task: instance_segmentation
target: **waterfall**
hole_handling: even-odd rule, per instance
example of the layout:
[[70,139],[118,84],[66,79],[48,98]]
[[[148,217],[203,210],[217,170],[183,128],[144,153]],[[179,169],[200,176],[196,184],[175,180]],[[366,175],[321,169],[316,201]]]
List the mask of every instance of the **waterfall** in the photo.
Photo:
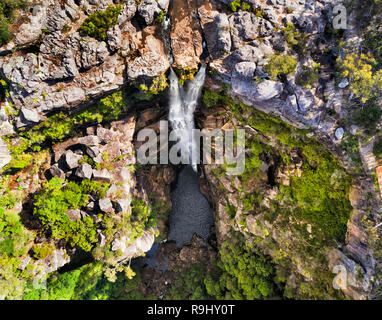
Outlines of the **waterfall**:
[[179,81],[175,73],[172,68],[169,78],[170,82],[170,91],[169,120],[172,126],[173,130],[177,130],[178,138],[182,141],[186,142],[187,156],[194,170],[197,171],[197,164],[192,162],[192,154],[196,151],[195,148],[194,138],[192,132],[194,128],[194,112],[197,106],[197,102],[201,92],[205,79],[206,65],[203,64],[194,79],[188,82],[185,89],[179,85]]

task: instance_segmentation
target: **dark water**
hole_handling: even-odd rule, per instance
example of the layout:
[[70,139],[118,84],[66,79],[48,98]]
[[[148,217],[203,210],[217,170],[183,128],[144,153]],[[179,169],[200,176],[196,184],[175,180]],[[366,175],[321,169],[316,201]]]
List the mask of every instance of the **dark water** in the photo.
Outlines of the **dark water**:
[[180,247],[190,242],[191,239],[194,233],[205,239],[210,235],[212,225],[214,224],[213,212],[208,202],[200,191],[198,181],[198,176],[193,170],[191,166],[186,166],[180,173],[178,179],[176,188],[172,193],[172,210],[170,214],[170,230],[168,239],[175,241],[178,247]]

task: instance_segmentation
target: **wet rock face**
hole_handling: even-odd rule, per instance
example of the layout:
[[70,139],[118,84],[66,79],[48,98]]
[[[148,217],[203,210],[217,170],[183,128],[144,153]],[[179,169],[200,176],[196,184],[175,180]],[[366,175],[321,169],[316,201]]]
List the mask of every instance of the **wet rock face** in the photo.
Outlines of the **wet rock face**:
[[174,66],[181,69],[191,69],[189,70],[197,69],[203,49],[202,42],[202,36],[199,28],[196,14],[198,8],[196,0],[174,0],[172,6],[173,8],[170,13],[170,16],[172,23],[170,35],[172,51],[174,58]]

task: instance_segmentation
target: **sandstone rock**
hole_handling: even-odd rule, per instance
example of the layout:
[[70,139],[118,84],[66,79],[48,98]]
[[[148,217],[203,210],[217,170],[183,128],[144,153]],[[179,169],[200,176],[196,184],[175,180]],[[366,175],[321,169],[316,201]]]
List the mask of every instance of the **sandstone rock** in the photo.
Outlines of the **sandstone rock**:
[[83,144],[83,145],[91,147],[96,146],[99,144],[99,137],[95,135],[89,135],[87,136],[78,138],[78,143]]
[[107,31],[107,40],[109,47],[111,51],[115,51],[121,48],[121,43],[122,39],[121,38],[122,36],[121,31],[118,25],[116,25]]
[[154,52],[149,52],[143,56],[136,58],[132,63],[128,63],[127,72],[129,79],[136,79],[140,77],[155,77],[160,75],[164,73],[168,69],[169,65],[168,59],[164,56]]
[[108,198],[104,198],[106,199],[100,199],[98,202],[98,203],[100,210],[106,213],[110,213],[113,212],[113,208],[111,200]]
[[131,245],[127,246],[126,247],[127,237],[123,236],[119,239],[115,239],[112,244],[112,251],[121,250],[123,254],[120,259],[120,261],[130,259],[141,255],[146,252],[150,250],[154,242],[155,238],[153,232],[146,230],[141,237],[137,238]]
[[342,89],[346,88],[349,84],[349,81],[346,79],[342,80],[338,85],[338,87]]
[[79,74],[75,60],[74,52],[77,48],[75,38],[67,39],[61,32],[54,32],[45,37],[40,47],[40,51],[38,56],[39,64],[39,69],[38,78],[45,81],[50,80],[64,79],[76,76]]
[[239,61],[246,61],[256,63],[264,57],[264,54],[262,50],[258,48],[254,47],[250,45],[246,45],[238,49],[233,53],[233,57]]
[[97,137],[98,137],[100,142],[103,143],[109,143],[111,140],[113,136],[112,132],[111,131],[107,129],[102,127],[103,126],[98,126],[97,129]]
[[103,234],[102,232],[98,232],[98,242],[100,247],[103,247],[106,243],[106,238]]
[[90,179],[92,176],[93,171],[91,166],[87,163],[85,163],[78,167],[75,173],[76,176],[83,179]]
[[240,11],[235,13],[229,18],[232,41],[233,48],[236,49],[240,48],[244,42],[250,41],[256,39],[258,36],[258,19],[253,13]]
[[63,10],[61,6],[58,2],[53,2],[55,3],[47,8],[46,27],[50,32],[58,31],[62,29],[66,24],[70,22],[70,18],[66,15],[65,10]]
[[191,69],[189,70],[197,69],[200,61],[199,57],[201,56],[203,49],[201,32],[200,34],[197,18],[194,13],[197,9],[197,4],[195,0],[173,0],[172,9],[170,13],[170,18],[172,22],[172,29],[170,33],[172,51],[174,59],[174,65],[179,68],[184,69]]
[[65,212],[66,216],[67,214],[69,218],[71,220],[80,220],[81,218],[81,211],[78,209],[74,209],[76,210],[69,210]]
[[335,132],[335,136],[337,140],[342,140],[344,136],[344,129],[342,128],[338,128]]
[[69,149],[65,155],[65,159],[66,165],[67,165],[69,169],[73,169],[78,167],[79,166],[79,162],[78,161],[83,157],[80,155],[78,155],[74,153],[70,150]]
[[89,69],[102,63],[108,55],[107,44],[103,41],[97,41],[96,39],[89,37],[83,37],[80,42],[80,48],[81,52],[79,56],[77,56],[77,65],[84,69]]
[[246,81],[254,81],[254,75],[256,68],[256,64],[252,62],[240,62],[235,65],[235,77],[239,78]]
[[138,6],[138,12],[144,19],[147,25],[151,25],[154,21],[155,17],[161,12],[161,8],[159,6],[157,1],[155,0],[141,0]]
[[65,174],[63,170],[61,170],[58,166],[58,164],[54,164],[54,165],[50,167],[49,171],[52,176],[53,177],[57,177],[61,179],[63,179],[65,178]]
[[215,17],[215,21],[217,29],[217,44],[218,50],[228,53],[231,51],[231,36],[229,30],[230,30],[230,26],[228,18],[226,14],[224,13],[220,13]]
[[86,150],[86,154],[90,156],[92,158],[93,158],[97,157],[100,153],[100,151],[98,147],[88,147]]
[[41,119],[39,114],[36,109],[31,110],[23,107],[21,110],[21,112],[25,120],[36,123],[40,122]]
[[95,207],[95,203],[94,201],[90,201],[87,205],[86,208],[87,210],[92,211],[93,211]]
[[121,25],[133,18],[135,14],[137,9],[136,2],[133,0],[127,0],[123,5],[120,15],[118,17],[118,24]]
[[112,178],[111,174],[110,173],[107,169],[102,169],[104,170],[93,170],[93,178],[94,180],[110,182]]
[[283,89],[283,84],[274,81],[268,80],[264,80],[257,85],[257,91],[256,98],[261,101],[271,99],[282,93]]
[[116,202],[116,213],[120,213],[121,212],[125,213],[129,212],[130,204],[131,201],[128,199],[118,199],[114,202]]
[[33,263],[36,267],[33,272],[35,272],[36,273],[35,278],[38,279],[42,277],[47,274],[51,273],[57,270],[66,264],[70,262],[70,259],[65,249],[56,249],[49,256],[43,259],[38,260]]
[[45,1],[41,3],[34,6],[31,13],[28,17],[29,19],[20,26],[18,31],[15,35],[15,40],[14,40],[17,45],[22,46],[33,42],[39,39],[42,33],[42,29],[45,25],[46,18],[47,12],[47,6],[52,2],[48,1]]
[[12,158],[9,151],[6,143],[0,137],[0,169],[2,168],[9,163],[12,159]]

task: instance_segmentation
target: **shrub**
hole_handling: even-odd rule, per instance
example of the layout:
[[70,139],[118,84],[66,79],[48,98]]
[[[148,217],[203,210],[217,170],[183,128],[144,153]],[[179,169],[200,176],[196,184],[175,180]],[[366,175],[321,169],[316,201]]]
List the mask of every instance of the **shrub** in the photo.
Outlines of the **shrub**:
[[5,44],[11,40],[12,36],[9,30],[9,24],[13,21],[15,17],[14,12],[17,9],[26,9],[28,5],[27,1],[21,0],[0,0],[0,21],[1,19],[0,26],[0,46],[1,46]]
[[359,55],[355,53],[349,53],[344,58],[340,57],[337,60],[338,67],[341,77],[348,78],[351,83],[350,88],[354,95],[364,103],[373,98],[378,98],[382,89],[382,70],[375,70],[376,60],[371,54],[365,54],[363,53]]
[[121,6],[120,4],[116,6],[110,5],[103,11],[99,11],[95,12],[88,16],[79,29],[81,33],[95,38],[99,40],[106,40],[106,34],[109,28],[113,26],[117,23],[117,19],[121,11]]
[[294,50],[300,55],[304,54],[306,48],[308,35],[304,33],[299,32],[293,24],[289,23],[286,28],[285,27],[282,31],[283,35],[289,46]]
[[296,79],[296,84],[309,88],[310,87],[316,82],[318,81],[319,77],[319,73],[315,70],[309,68],[308,70],[304,70],[304,71],[300,73]]
[[241,1],[239,0],[236,0],[232,1],[229,5],[230,9],[234,12],[235,12],[239,9],[241,5]]
[[205,89],[203,95],[202,100],[204,104],[208,109],[217,105],[220,99],[220,97],[219,93]]
[[249,248],[246,244],[242,236],[238,236],[223,242],[219,251],[219,259],[217,264],[204,281],[206,288],[207,294],[214,296],[218,299],[251,300],[272,297],[275,293],[277,289],[273,280],[275,276],[275,270],[269,258]]
[[381,119],[382,113],[381,109],[377,104],[375,101],[370,100],[366,105],[361,106],[356,109],[354,113],[354,119],[357,124],[358,125],[363,127],[373,133],[375,132],[376,126],[380,119]]
[[297,64],[296,60],[293,57],[289,56],[273,55],[275,56],[272,56],[269,62],[265,67],[266,70],[272,79],[276,79],[278,76],[283,75],[287,75],[294,72]]
[[375,141],[374,145],[373,150],[374,155],[379,159],[382,159],[382,137],[380,137]]
[[67,182],[64,186],[64,182],[55,176],[49,181],[35,198],[33,214],[37,216],[42,223],[44,230],[50,232],[53,239],[65,239],[70,245],[78,247],[86,251],[91,251],[92,243],[96,243],[96,233],[95,226],[92,219],[86,216],[79,220],[72,220],[64,213],[71,209],[78,209],[86,205],[88,199],[87,195],[83,193],[81,187],[74,182]]

